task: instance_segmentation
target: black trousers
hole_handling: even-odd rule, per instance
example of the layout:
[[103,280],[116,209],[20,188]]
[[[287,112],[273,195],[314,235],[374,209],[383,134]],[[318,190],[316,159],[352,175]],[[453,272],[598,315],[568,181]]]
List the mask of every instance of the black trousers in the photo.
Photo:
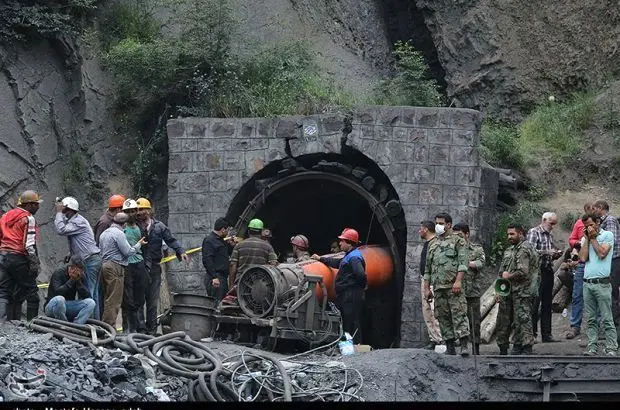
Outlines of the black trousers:
[[553,268],[551,264],[542,263],[541,266],[541,281],[539,287],[539,292],[538,297],[534,299],[532,309],[532,328],[535,335],[538,333],[538,322],[540,317],[540,327],[542,338],[546,338],[551,337],[552,333],[551,325],[552,317],[552,308],[554,276]]
[[353,338],[354,343],[358,344],[362,340],[361,317],[364,301],[364,295],[365,291],[362,289],[348,289],[337,294],[336,299],[336,305],[341,313],[343,327],[343,331],[349,333]]
[[[228,272],[224,273],[217,273],[213,275],[206,273],[205,280],[205,286],[207,293],[207,295],[216,298],[218,303],[223,299],[228,292]],[[220,284],[219,287],[214,287],[212,284],[212,280],[215,278],[219,279]]]
[[36,282],[36,277],[31,273],[28,258],[23,255],[6,253],[0,255],[0,320],[21,320],[21,309],[24,301],[27,301],[27,320],[30,320],[37,316],[39,311],[39,301],[38,288]]
[[471,343],[480,344],[481,315],[480,312],[480,297],[466,297],[468,313],[467,312],[470,329],[470,335],[469,337]]
[[123,330],[133,333],[139,330],[138,314],[138,310],[144,306],[147,286],[150,280],[143,261],[136,263],[130,263],[126,271],[124,281],[124,288],[122,306]]

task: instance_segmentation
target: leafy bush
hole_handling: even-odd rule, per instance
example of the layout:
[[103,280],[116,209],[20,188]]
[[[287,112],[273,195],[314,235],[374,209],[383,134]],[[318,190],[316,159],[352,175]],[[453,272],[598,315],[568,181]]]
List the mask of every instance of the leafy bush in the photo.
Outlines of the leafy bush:
[[582,216],[577,213],[568,212],[568,213],[564,215],[560,222],[560,226],[565,230],[568,231],[572,231],[574,223]]
[[564,161],[579,152],[583,132],[592,125],[595,110],[594,97],[591,93],[574,94],[568,102],[561,104],[552,102],[539,107],[525,119],[521,126],[521,138],[526,152],[531,155],[536,156],[544,155],[546,158],[550,158],[556,162]]
[[405,42],[397,41],[394,46],[394,55],[395,59],[394,68],[394,76],[381,82],[375,89],[375,103],[381,105],[387,105],[398,106],[402,105],[411,106],[438,106],[442,105],[442,97],[439,91],[436,81],[429,76],[428,71],[428,65],[421,53],[414,48],[409,41]]
[[76,34],[80,29],[83,21],[89,11],[95,8],[97,0],[53,0],[49,1],[37,0],[26,3],[18,0],[7,0],[0,3],[0,41],[27,40],[33,37],[51,37],[61,34],[69,35]]
[[143,43],[153,42],[159,37],[160,29],[160,24],[154,17],[154,5],[153,1],[145,0],[125,0],[127,1],[113,3],[103,14],[99,26],[100,36],[104,50],[109,50],[110,47],[115,45],[126,39],[131,39]]
[[484,159],[492,166],[510,168],[520,170],[523,166],[523,154],[520,147],[518,129],[511,125],[489,121],[485,121],[482,127],[480,137],[480,152]]

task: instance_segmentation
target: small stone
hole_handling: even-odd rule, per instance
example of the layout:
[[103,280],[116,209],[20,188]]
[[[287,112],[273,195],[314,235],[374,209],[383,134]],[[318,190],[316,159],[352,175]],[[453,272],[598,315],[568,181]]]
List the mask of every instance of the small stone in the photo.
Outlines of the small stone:
[[128,377],[128,373],[124,368],[116,367],[112,367],[107,370],[107,374],[110,379],[125,379]]
[[575,369],[571,368],[567,368],[564,373],[565,376],[569,378],[573,378],[577,376],[578,372]]

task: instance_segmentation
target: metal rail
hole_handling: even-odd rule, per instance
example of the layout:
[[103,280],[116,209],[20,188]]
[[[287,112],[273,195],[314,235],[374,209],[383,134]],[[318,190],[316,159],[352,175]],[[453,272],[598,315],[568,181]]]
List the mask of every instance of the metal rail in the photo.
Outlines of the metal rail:
[[518,363],[525,364],[529,363],[536,364],[547,363],[554,364],[558,363],[577,364],[611,364],[620,365],[620,357],[600,356],[586,356],[554,355],[547,355],[511,356],[490,355],[488,356],[479,356],[478,359],[485,362],[493,361],[499,363]]

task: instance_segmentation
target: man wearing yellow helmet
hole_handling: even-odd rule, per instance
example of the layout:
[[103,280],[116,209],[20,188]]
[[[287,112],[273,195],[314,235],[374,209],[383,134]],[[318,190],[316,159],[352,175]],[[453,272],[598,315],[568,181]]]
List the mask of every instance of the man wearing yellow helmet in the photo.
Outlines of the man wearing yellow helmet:
[[[178,259],[188,263],[189,257],[178,240],[174,238],[168,227],[162,222],[153,217],[153,209],[149,200],[145,198],[138,198],[136,201],[138,209],[137,216],[138,225],[142,232],[142,236],[147,238],[147,244],[143,247],[142,252],[146,268],[149,275],[150,281],[147,287],[146,296],[146,331],[151,334],[156,334],[158,325],[157,319],[161,282],[161,267],[159,263],[163,255],[162,246],[164,243],[170,248],[174,250]],[[139,326],[142,327],[143,309],[138,309],[138,316]]]
[[265,224],[259,219],[252,219],[248,225],[248,229],[249,237],[236,245],[233,250],[230,260],[229,279],[229,286],[231,289],[237,278],[237,272],[240,276],[249,265],[267,265],[265,264],[277,265],[277,257],[273,248],[267,241],[261,239],[261,234]]

